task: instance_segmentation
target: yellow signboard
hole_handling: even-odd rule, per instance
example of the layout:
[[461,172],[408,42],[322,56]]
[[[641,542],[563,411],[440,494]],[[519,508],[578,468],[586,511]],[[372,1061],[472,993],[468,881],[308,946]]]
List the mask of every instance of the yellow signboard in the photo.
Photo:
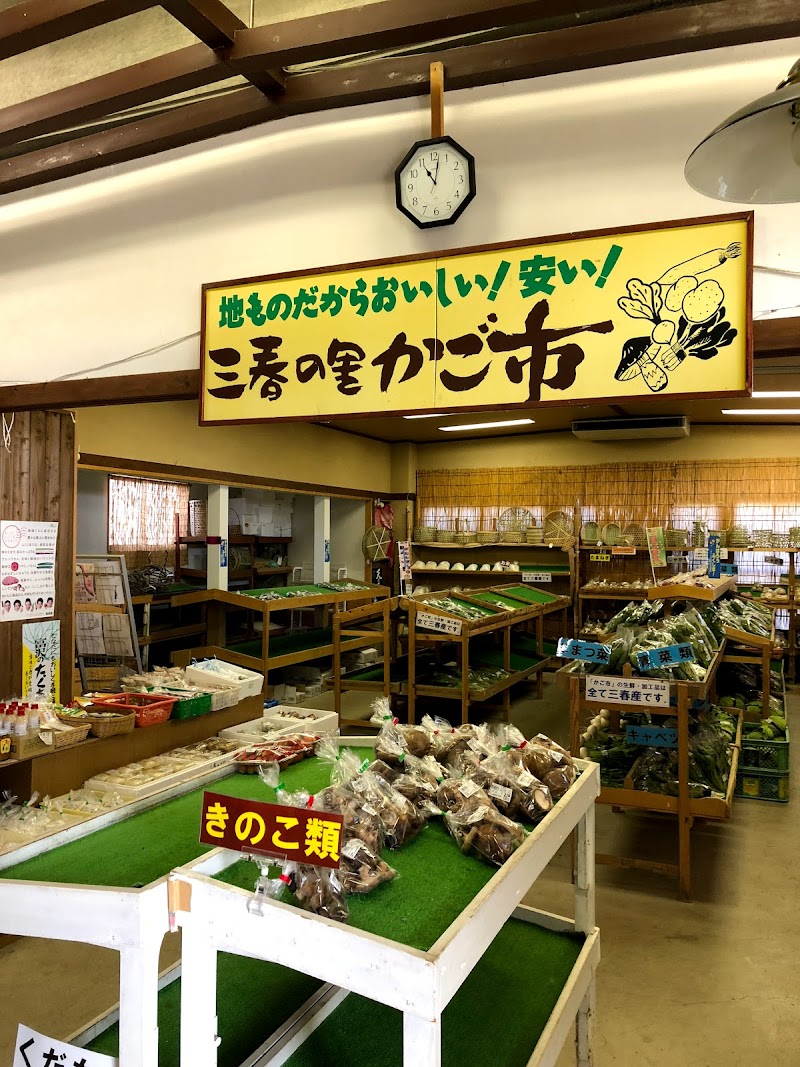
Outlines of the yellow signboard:
[[751,389],[752,355],[751,321],[752,213],[747,213],[431,255],[206,285],[203,290],[201,423],[347,417],[434,411],[498,409],[684,397],[747,395]]

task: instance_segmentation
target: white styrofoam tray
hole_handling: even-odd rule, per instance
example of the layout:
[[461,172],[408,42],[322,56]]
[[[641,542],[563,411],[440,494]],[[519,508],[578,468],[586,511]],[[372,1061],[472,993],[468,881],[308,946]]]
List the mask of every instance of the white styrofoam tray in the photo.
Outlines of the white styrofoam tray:
[[214,660],[206,660],[187,666],[185,670],[187,681],[199,686],[216,688],[234,686],[239,686],[239,700],[261,694],[265,678],[261,674],[219,659]]
[[[263,718],[278,729],[289,726],[292,731],[299,732],[307,731],[313,733],[332,734],[338,732],[339,722],[336,712],[332,711],[326,711],[304,707],[297,709],[290,706],[278,706],[264,710]],[[295,709],[301,714],[312,713],[317,717],[314,719],[303,719],[295,717]],[[282,716],[276,715],[280,710],[292,713],[291,715]]]

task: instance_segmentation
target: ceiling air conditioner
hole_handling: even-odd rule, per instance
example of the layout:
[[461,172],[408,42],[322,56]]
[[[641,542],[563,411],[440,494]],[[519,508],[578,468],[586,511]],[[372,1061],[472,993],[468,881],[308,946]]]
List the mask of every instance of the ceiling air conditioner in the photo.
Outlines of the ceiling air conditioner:
[[690,422],[687,416],[656,416],[654,417],[630,417],[603,419],[585,419],[572,421],[572,433],[580,439],[599,442],[634,439],[658,439],[688,437],[690,432]]

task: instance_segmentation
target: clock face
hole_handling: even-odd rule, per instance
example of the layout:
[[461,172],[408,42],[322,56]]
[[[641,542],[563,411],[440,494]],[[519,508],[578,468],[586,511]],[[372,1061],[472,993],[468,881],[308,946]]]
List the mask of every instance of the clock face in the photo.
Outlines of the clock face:
[[448,136],[415,143],[397,169],[395,176],[397,207],[421,228],[451,224],[457,219],[475,195],[475,170],[473,156]]

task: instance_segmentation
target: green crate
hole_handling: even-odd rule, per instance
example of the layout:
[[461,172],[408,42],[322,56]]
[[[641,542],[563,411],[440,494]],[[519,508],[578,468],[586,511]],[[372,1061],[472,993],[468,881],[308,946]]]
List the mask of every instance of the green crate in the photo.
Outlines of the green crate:
[[787,727],[786,740],[762,740],[742,738],[741,751],[739,759],[739,769],[743,771],[765,771],[783,773],[789,773],[789,731]]
[[210,693],[201,693],[193,697],[181,700],[177,700],[173,707],[171,719],[183,720],[209,713],[212,709],[212,698]]
[[790,789],[788,772],[781,773],[766,771],[755,771],[739,770],[737,774],[736,786],[734,796],[743,798],[764,800],[783,803],[787,803],[789,799]]

